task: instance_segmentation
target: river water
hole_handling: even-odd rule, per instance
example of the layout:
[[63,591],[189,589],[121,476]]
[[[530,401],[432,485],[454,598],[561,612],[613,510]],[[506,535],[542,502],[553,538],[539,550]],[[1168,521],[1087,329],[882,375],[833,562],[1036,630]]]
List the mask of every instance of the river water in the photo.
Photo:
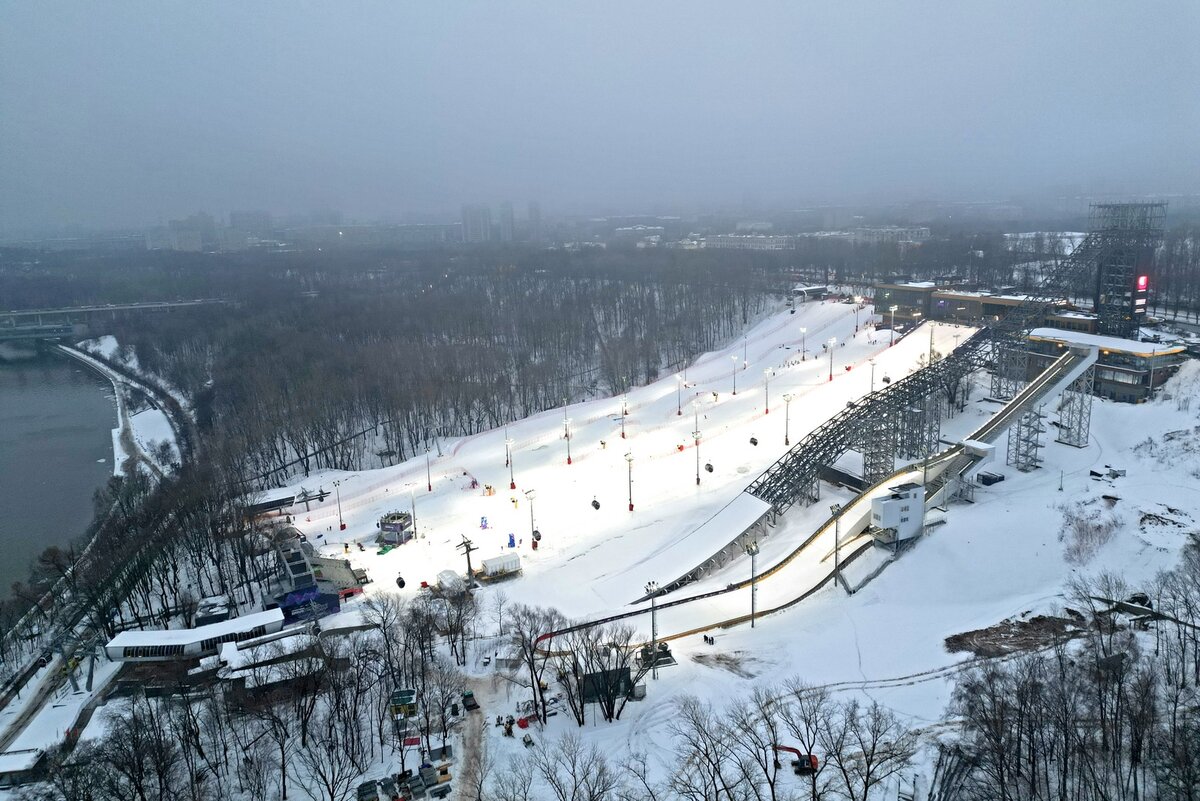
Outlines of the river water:
[[0,552],[0,596],[8,596],[13,582],[27,579],[29,564],[49,545],[63,546],[83,536],[93,516],[93,493],[113,474],[111,429],[117,425],[111,384],[93,371],[61,354],[47,354],[28,361],[0,364]]

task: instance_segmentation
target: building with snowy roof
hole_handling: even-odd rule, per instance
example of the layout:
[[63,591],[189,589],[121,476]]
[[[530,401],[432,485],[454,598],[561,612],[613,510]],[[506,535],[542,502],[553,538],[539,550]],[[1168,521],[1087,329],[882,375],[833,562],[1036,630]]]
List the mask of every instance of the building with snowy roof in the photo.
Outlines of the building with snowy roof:
[[222,644],[241,641],[280,631],[283,627],[284,613],[279,609],[272,609],[190,629],[146,630],[131,630],[118,633],[104,648],[110,660],[139,662],[156,661],[197,660],[204,656],[216,654]]
[[[1154,390],[1170,379],[1188,357],[1186,345],[1180,342],[1163,342],[1143,341],[1047,327],[1033,329],[1028,338],[1030,352],[1057,359],[1071,344],[1095,347],[1099,350],[1093,390],[1095,394],[1116,401],[1138,403],[1147,399]],[[1034,364],[1039,360],[1031,359],[1030,371],[1041,371],[1045,364]]]

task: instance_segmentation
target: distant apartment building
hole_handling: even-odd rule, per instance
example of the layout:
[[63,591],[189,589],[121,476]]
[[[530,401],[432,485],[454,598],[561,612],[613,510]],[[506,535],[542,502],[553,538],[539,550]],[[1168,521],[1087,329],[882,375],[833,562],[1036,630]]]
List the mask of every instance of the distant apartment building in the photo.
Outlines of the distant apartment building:
[[773,223],[765,221],[752,221],[749,220],[737,222],[735,227],[737,233],[770,233],[773,229]]
[[930,231],[929,227],[913,226],[877,226],[875,227],[860,227],[855,229],[851,236],[852,241],[856,243],[874,244],[893,243],[919,243],[930,239]]
[[510,243],[514,241],[514,210],[511,202],[503,202],[499,208],[498,231],[498,237],[500,242]]
[[229,227],[233,229],[255,237],[265,237],[271,235],[274,225],[271,214],[265,211],[231,211],[229,217]]
[[542,219],[540,207],[538,201],[531,201],[528,205],[528,237],[531,242],[539,242],[543,241]]
[[709,249],[722,249],[768,251],[778,251],[794,249],[794,237],[785,235],[745,234],[727,234],[725,235],[709,235],[704,238],[704,248]]
[[491,234],[492,222],[490,209],[485,205],[465,205],[462,209],[462,227],[463,241],[468,244],[489,242],[492,238]]

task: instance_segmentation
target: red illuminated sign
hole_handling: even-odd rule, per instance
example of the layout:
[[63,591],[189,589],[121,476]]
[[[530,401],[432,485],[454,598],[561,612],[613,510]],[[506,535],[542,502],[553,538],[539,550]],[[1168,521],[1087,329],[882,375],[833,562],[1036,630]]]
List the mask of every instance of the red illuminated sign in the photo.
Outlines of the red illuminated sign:
[[1148,276],[1144,275],[1140,275],[1137,279],[1137,291],[1146,291],[1148,288]]

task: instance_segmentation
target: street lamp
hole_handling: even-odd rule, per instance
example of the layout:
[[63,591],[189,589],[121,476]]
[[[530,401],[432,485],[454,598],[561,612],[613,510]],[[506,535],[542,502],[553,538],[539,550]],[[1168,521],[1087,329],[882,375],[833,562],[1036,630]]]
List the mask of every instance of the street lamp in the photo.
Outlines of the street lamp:
[[627,462],[628,468],[628,489],[629,497],[628,508],[631,513],[634,509],[634,505],[632,499],[632,470],[633,456],[631,452],[627,452],[624,457]]
[[889,348],[894,344],[894,335],[895,313],[898,308],[897,304],[889,307],[891,315],[890,335]]
[[732,393],[735,397],[737,393],[736,384],[736,372],[738,360],[735,354],[734,356],[731,357],[733,363],[732,378],[733,386]]
[[337,501],[339,521],[339,530],[346,530],[346,525],[343,520],[342,511],[340,500],[340,489],[341,479],[333,481]]
[[785,447],[790,446],[789,432],[790,416],[790,402],[793,398],[792,393],[787,393],[782,396],[785,402]]
[[571,436],[570,425],[571,419],[564,414],[564,437],[566,441],[567,462],[568,466],[572,464],[572,460],[570,446]]
[[427,491],[431,492],[432,490],[431,482],[430,459],[430,450],[427,445],[425,449],[427,473]]
[[658,678],[657,667],[657,636],[656,613],[656,598],[659,591],[659,584],[655,581],[650,581],[645,585],[645,589],[650,598],[651,604],[652,639],[651,646],[651,663],[652,679],[656,680]]
[[842,504],[838,503],[834,503],[830,507],[831,512],[834,517],[835,523],[835,565],[834,570],[835,584],[841,584],[839,543],[840,537],[840,513],[842,509]]
[[800,331],[802,335],[802,361],[806,360],[806,337],[807,327],[801,327]]
[[677,373],[675,377],[677,381],[677,415],[682,416],[681,403],[681,392],[683,387],[684,381],[683,377]]
[[755,628],[756,600],[756,558],[760,551],[757,541],[753,541],[744,547],[746,554],[750,556],[751,560],[751,608],[750,619],[751,627]]
[[534,489],[529,489],[524,492],[529,502],[530,512],[531,543],[534,541],[535,528],[534,507],[533,502],[536,494]]
[[509,457],[508,464],[510,471],[510,490],[515,490],[516,488],[514,473],[514,468],[515,454],[512,449],[514,442],[510,437],[506,441],[506,446],[508,447]]
[[772,371],[768,368],[764,370],[764,400],[765,414],[769,414],[769,378],[771,377]]
[[831,337],[827,343],[829,352],[829,381],[831,382],[833,378],[833,352],[836,341],[836,337]]

